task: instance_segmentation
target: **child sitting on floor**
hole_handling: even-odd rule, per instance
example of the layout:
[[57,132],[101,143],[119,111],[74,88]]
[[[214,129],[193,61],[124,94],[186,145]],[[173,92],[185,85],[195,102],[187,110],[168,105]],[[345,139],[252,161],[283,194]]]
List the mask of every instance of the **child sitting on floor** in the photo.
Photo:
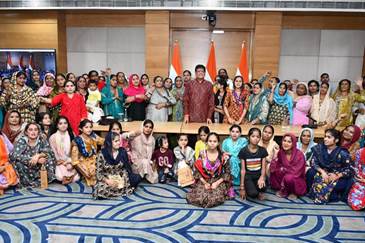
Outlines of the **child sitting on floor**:
[[184,187],[190,185],[194,183],[194,180],[192,170],[195,161],[194,150],[189,146],[188,145],[188,135],[184,134],[179,134],[178,137],[178,144],[179,145],[174,148],[174,153],[176,160],[174,173],[177,175],[178,179],[178,185]]
[[157,149],[153,152],[151,161],[157,166],[159,182],[162,183],[166,183],[167,179],[173,179],[174,177],[173,169],[174,159],[173,152],[169,149],[169,145],[167,137],[163,136],[157,138]]

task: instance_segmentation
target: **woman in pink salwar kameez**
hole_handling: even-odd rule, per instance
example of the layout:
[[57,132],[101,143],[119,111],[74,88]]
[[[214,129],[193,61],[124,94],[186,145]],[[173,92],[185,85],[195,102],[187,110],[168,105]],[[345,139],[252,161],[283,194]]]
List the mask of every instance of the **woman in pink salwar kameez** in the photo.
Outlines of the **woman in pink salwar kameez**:
[[308,91],[307,86],[304,82],[301,82],[297,84],[296,89],[296,97],[294,98],[293,119],[293,125],[300,125],[309,124],[309,118],[306,116],[309,114],[312,104],[312,97],[308,95],[307,96]]

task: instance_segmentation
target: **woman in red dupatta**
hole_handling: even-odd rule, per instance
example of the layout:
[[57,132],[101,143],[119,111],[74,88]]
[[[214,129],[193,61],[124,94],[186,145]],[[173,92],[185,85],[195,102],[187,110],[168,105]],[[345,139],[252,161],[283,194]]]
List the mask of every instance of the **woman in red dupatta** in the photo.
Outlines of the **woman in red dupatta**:
[[16,110],[11,110],[6,114],[4,124],[2,131],[6,136],[13,145],[16,139],[22,131],[22,121],[20,113]]
[[360,144],[358,140],[360,139],[361,135],[361,130],[358,126],[354,125],[348,125],[343,131],[342,129],[340,143],[341,147],[347,149],[350,154],[352,160],[354,161],[356,156],[356,152],[360,149]]
[[273,159],[270,165],[270,181],[271,187],[275,190],[279,191],[275,194],[280,197],[289,197],[289,199],[295,199],[299,196],[303,196],[306,192],[305,169],[306,163],[304,154],[299,150],[297,148],[297,139],[293,134],[289,133],[283,136],[282,145],[278,153],[277,157]]
[[124,91],[124,93],[127,97],[125,101],[126,104],[129,104],[128,113],[128,117],[133,121],[137,120],[138,121],[144,121],[145,119],[146,113],[145,108],[146,110],[146,104],[145,100],[146,98],[145,94],[145,90],[141,83],[138,75],[136,74],[132,74],[129,78],[129,82],[130,84],[128,88]]

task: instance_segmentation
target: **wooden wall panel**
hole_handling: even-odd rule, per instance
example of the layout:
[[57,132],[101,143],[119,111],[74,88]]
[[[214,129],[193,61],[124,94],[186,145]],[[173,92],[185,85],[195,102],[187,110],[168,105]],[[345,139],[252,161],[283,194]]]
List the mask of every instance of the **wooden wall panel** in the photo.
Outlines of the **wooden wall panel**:
[[57,24],[23,24],[19,23],[17,24],[1,24],[0,33],[0,47],[3,48],[53,48],[57,49]]
[[62,21],[62,15],[54,11],[40,11],[36,12],[32,11],[30,12],[0,12],[0,48],[45,48],[56,49],[57,61],[57,71],[66,71],[67,62],[66,54],[65,25],[59,25],[59,18],[60,16]]
[[115,12],[106,13],[100,12],[90,12],[92,13],[84,12],[68,12],[66,15],[66,26],[69,27],[114,27],[143,26],[145,23],[145,15],[143,11],[133,13]]
[[277,75],[278,71],[279,62],[280,56],[281,28],[281,21],[282,13],[269,13],[271,12],[263,13],[256,13],[256,22],[254,38],[254,49],[253,53],[254,57],[253,72],[253,78],[257,78],[269,70],[273,72],[274,75]]
[[169,63],[169,11],[146,11],[145,36],[145,64],[146,72],[152,77],[159,75],[166,77],[168,75]]
[[344,13],[337,13],[333,14],[329,13],[318,13],[314,14],[304,13],[284,13],[283,16],[282,26],[286,29],[365,29],[365,13],[350,13],[352,14]]
[[[250,31],[227,31],[223,34],[212,34],[208,31],[184,30],[176,30],[172,32],[172,39],[179,41],[181,52],[181,56],[183,69],[187,69],[194,73],[194,69],[197,64],[202,64],[206,66],[210,48],[210,41],[214,40],[215,44],[217,68],[226,68],[230,78],[234,78],[241,53],[241,46],[243,41],[246,41],[248,47],[250,46]],[[248,54],[250,53],[250,48],[248,48]]]
[[0,14],[0,24],[57,24],[57,12],[55,11],[25,11],[27,12],[21,11],[23,12],[17,11],[1,11]]
[[[254,29],[254,14],[249,12],[216,12],[217,19],[216,28],[235,29]],[[180,28],[185,29],[200,28],[209,29],[208,21],[202,20],[202,16],[205,15],[205,12],[171,12],[170,17],[171,24],[171,28],[175,29]]]
[[59,13],[58,16],[57,26],[58,32],[58,44],[57,63],[57,71],[66,73],[68,71],[67,68],[67,40],[66,21],[65,14],[63,13]]

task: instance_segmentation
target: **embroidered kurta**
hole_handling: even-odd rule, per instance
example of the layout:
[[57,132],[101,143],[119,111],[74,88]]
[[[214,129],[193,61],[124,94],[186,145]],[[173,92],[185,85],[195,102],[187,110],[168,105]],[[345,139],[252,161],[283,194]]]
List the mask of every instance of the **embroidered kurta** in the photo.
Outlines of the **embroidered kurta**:
[[[351,161],[350,155],[347,150],[340,147],[337,147],[332,151],[329,154],[327,148],[324,144],[318,144],[312,148],[313,154],[312,168],[307,172],[307,181],[309,189],[309,196],[313,199],[315,203],[322,204],[331,201],[347,200],[347,197],[352,174]],[[319,168],[323,169],[327,173],[342,173],[343,176],[335,182],[325,183],[322,177],[321,173],[318,172]]]
[[356,157],[354,161],[354,184],[353,184],[348,196],[348,203],[353,210],[361,210],[365,208],[365,149],[361,149],[356,152]]
[[333,97],[334,100],[336,104],[337,110],[337,117],[338,119],[341,114],[346,114],[347,116],[342,120],[338,123],[338,127],[344,127],[352,124],[353,122],[352,108],[356,101],[358,103],[365,102],[365,90],[363,90],[360,95],[352,92],[350,92],[347,96],[343,96],[337,91]]
[[198,80],[194,80],[186,84],[185,88],[184,99],[184,115],[189,115],[189,122],[205,122],[212,117],[214,110],[214,98],[213,87],[210,82],[205,80],[201,82],[197,81]]
[[[193,205],[204,208],[211,208],[223,204],[228,197],[227,196],[228,191],[231,186],[231,175],[229,163],[222,160],[219,155],[216,161],[209,161],[205,155],[196,161],[194,165],[194,172],[195,184],[193,184],[192,189],[186,194],[187,202]],[[207,183],[211,184],[217,181],[222,178],[223,180],[216,189],[212,190],[206,190],[204,185],[200,178],[204,178]]]
[[85,178],[87,186],[94,186],[96,182],[96,170],[97,148],[98,145],[103,145],[104,139],[100,137],[93,133],[92,135],[86,138],[82,135],[75,138],[72,144],[71,157],[72,163],[76,168],[79,172]]
[[62,94],[55,96],[52,100],[52,106],[57,106],[55,105],[61,104],[61,108],[60,115],[67,117],[69,121],[71,127],[74,133],[77,135],[79,134],[79,130],[78,128],[79,124],[83,118],[87,118],[87,110],[82,96],[76,93],[74,93],[72,98],[69,97],[66,93],[62,93]]
[[[242,115],[244,110],[247,110],[249,106],[249,98],[248,94],[244,91],[242,91],[239,97],[235,95],[235,91],[230,91],[232,92],[228,92],[224,102],[224,107],[226,107],[231,118],[235,120],[236,121],[238,121]],[[228,118],[229,117],[225,116],[223,122],[224,123],[228,123]]]
[[[127,155],[124,149],[120,149],[123,154],[117,157],[119,163],[113,164],[107,162],[102,153],[100,153],[97,160],[96,169],[96,183],[94,189],[92,196],[96,199],[101,198],[114,198],[123,196],[127,196],[133,193],[135,188],[131,185],[128,174],[126,163],[129,163]],[[117,179],[119,183],[118,187],[112,187],[105,182],[106,179]]]
[[168,105],[172,105],[176,104],[176,100],[174,96],[171,95],[168,91],[164,89],[160,91],[159,92],[156,88],[152,93],[152,94],[150,98],[149,103],[146,109],[146,118],[152,120],[152,121],[167,122],[168,120],[169,110],[168,112],[168,107],[164,107],[160,109],[157,109],[156,106],[157,105],[161,103],[167,103]]
[[47,157],[47,160],[45,166],[48,176],[48,182],[52,182],[55,178],[55,172],[56,160],[53,152],[47,140],[43,140],[40,135],[34,147],[29,145],[28,144],[28,139],[26,136],[22,136],[17,142],[14,147],[13,151],[9,157],[10,162],[16,170],[19,177],[19,187],[40,187],[41,182],[40,177],[41,164],[31,165],[30,162],[31,158],[36,154],[44,153]]
[[[15,86],[11,85],[9,89],[4,91],[0,97],[0,106],[4,106],[8,110],[17,110],[21,114],[22,122],[29,123],[35,121],[35,115],[37,110],[39,106],[40,101],[39,99],[31,88],[27,86],[22,87],[19,91]],[[8,93],[10,93],[10,98],[6,98]]]

